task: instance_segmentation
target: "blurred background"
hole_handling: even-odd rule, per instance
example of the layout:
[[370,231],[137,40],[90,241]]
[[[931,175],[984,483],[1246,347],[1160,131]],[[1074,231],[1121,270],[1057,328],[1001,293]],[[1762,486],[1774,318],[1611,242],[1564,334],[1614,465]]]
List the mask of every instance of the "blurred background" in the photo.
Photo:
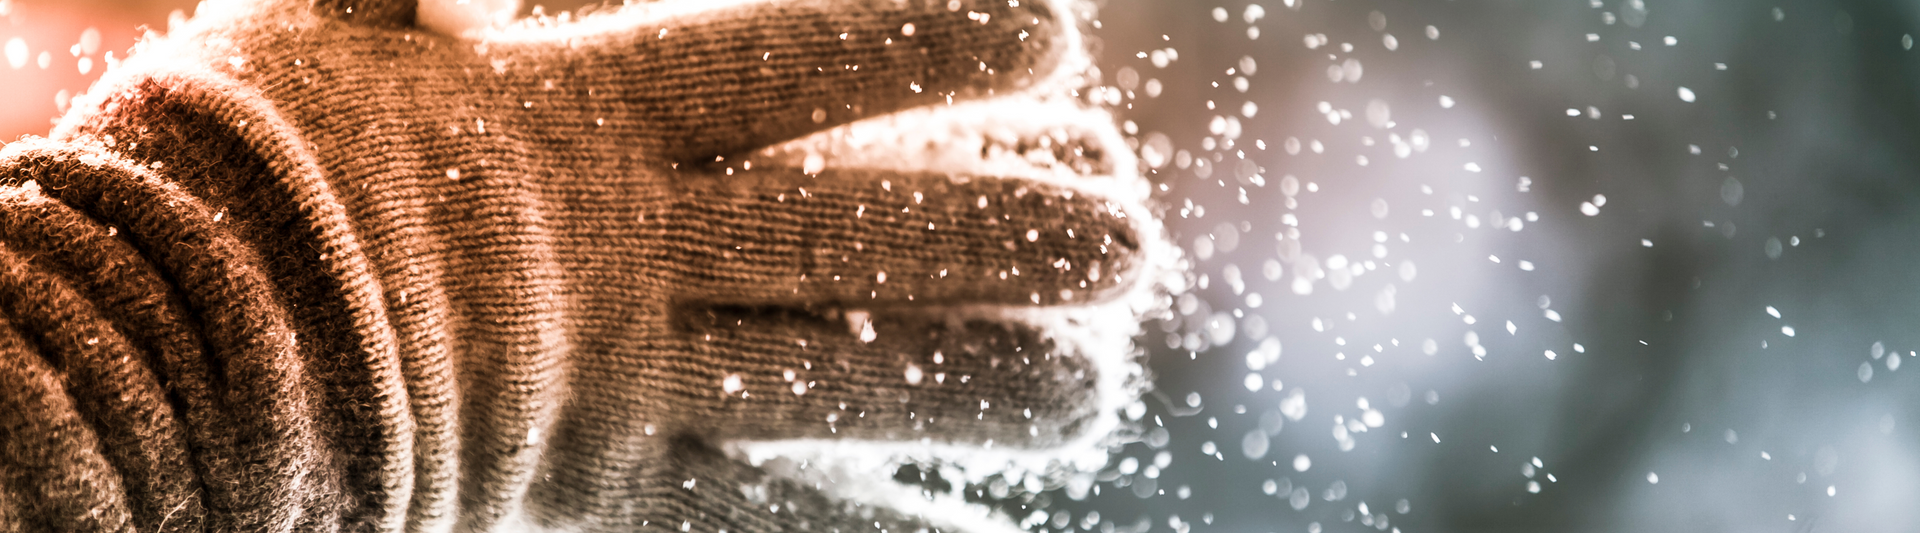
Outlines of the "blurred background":
[[[1920,347],[1920,173],[1920,3],[1886,1],[1436,0],[1107,0],[1094,17],[1100,76],[1086,97],[1114,107],[1159,185],[1171,229],[1192,258],[1194,291],[1178,298],[1169,318],[1146,325],[1156,389],[1137,413],[1145,431],[1121,450],[1084,500],[1060,491],[1013,496],[1028,528],[1123,533],[1397,531],[1920,531],[1919,368],[1902,370]],[[186,1],[0,0],[5,65],[0,67],[0,139],[44,133],[65,102],[128,50],[143,24],[158,29]]]

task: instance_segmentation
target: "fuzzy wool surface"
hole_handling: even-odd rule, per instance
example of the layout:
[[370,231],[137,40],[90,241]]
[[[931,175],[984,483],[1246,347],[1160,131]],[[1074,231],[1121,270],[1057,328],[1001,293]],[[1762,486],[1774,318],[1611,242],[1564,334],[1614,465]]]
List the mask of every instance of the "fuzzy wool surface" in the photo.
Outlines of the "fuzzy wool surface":
[[1099,465],[1143,379],[1132,342],[1140,316],[1163,304],[1177,252],[1165,241],[1131,154],[1106,114],[1067,98],[1087,65],[1075,9],[1063,3],[978,0],[667,2],[447,35],[421,28],[413,1],[211,1],[104,77],[47,138],[7,144],[0,163],[0,531],[726,531],[995,531],[1012,527],[955,494],[918,495],[887,480],[901,462],[943,465],[955,484],[1010,470],[1047,486]]

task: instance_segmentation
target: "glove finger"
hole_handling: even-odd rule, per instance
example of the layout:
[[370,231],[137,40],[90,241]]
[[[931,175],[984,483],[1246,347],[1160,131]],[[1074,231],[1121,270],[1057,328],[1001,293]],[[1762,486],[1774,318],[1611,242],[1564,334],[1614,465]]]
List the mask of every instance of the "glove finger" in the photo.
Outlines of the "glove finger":
[[[43,267],[59,260],[23,247],[0,246],[0,316],[7,316],[35,349],[23,353],[0,348],[0,366],[35,368],[44,363],[46,372],[59,376],[59,388],[44,392],[32,387],[0,387],[6,391],[25,390],[33,394],[61,394],[28,402],[50,406],[66,405],[73,412],[54,415],[51,420],[9,419],[4,425],[30,424],[53,430],[69,415],[92,424],[78,428],[59,428],[65,431],[86,430],[76,438],[49,439],[54,447],[75,449],[64,452],[78,458],[98,452],[118,474],[109,480],[126,488],[126,504],[134,525],[143,530],[159,530],[170,521],[177,529],[197,527],[202,518],[201,481],[193,470],[183,424],[172,410],[156,407],[169,405],[167,392],[140,352],[75,285]],[[85,472],[86,462],[75,463],[66,473]],[[15,216],[31,209],[0,209]],[[161,519],[178,514],[178,521]]]
[[[106,269],[89,268],[113,275],[109,281],[126,284],[124,294],[155,295],[150,299],[111,308],[131,326],[121,333],[137,336],[159,356],[155,370],[164,374],[183,408],[197,470],[204,481],[209,519],[230,529],[265,532],[325,521],[341,507],[332,505],[341,475],[309,414],[308,368],[300,363],[292,322],[250,248],[214,222],[216,212],[187,193],[141,173],[128,162],[93,151],[87,144],[56,146],[23,142],[9,146],[0,182],[26,183],[31,176],[41,193],[72,210],[64,220],[78,222],[87,217],[117,229],[131,246],[113,245],[100,258],[120,262]],[[32,235],[36,221],[24,217],[2,234]],[[28,209],[6,214],[32,217]],[[360,450],[343,441],[341,450]],[[172,209],[144,209],[164,203]],[[348,454],[366,460],[376,455]]]
[[676,162],[704,161],[757,148],[856,120],[910,107],[1009,92],[1067,71],[1065,58],[1081,45],[1072,21],[1050,1],[960,0],[868,1],[792,0],[734,4],[719,8],[683,1],[638,6],[550,29],[519,29],[491,35],[482,59],[509,81],[510,93],[539,95],[551,101],[561,94],[579,108],[560,110],[580,115],[570,122],[591,128],[591,135],[629,135],[646,139],[651,153]]
[[1066,349],[1029,324],[979,317],[885,314],[866,320],[856,316],[857,332],[844,321],[787,313],[717,309],[685,316],[678,325],[682,350],[665,364],[677,372],[668,391],[683,397],[688,408],[685,428],[719,440],[771,440],[825,438],[952,443],[1023,448],[1056,447],[1090,435],[1102,419],[1102,370],[1086,357]]
[[1112,425],[1115,399],[1123,396],[1114,384],[1125,372],[1112,372],[1042,336],[1036,328],[1001,321],[953,319],[931,316],[882,317],[873,325],[871,342],[864,342],[841,322],[793,314],[715,309],[684,314],[655,337],[619,356],[579,356],[572,363],[568,407],[549,435],[531,434],[527,441],[546,445],[545,469],[583,485],[627,478],[629,470],[645,466],[640,447],[672,435],[691,435],[711,441],[791,441],[795,439],[884,440],[969,447],[989,444],[996,450],[1075,449],[1102,436]]
[[[864,120],[766,148],[753,154],[752,164],[798,168],[858,168],[1026,178],[1096,192],[1110,200],[1144,205],[1151,192],[1151,184],[1139,174],[1143,168],[1110,111],[1042,94],[1022,94],[951,105],[922,107]],[[1160,151],[1150,144],[1142,149],[1155,155]]]
[[991,178],[957,180],[944,175],[832,169],[813,178],[787,169],[764,169],[679,182],[665,214],[644,216],[642,233],[660,236],[664,265],[681,301],[745,305],[792,305],[832,303],[860,306],[894,303],[988,303],[1033,304],[1079,303],[1094,300],[1128,283],[1141,242],[1126,215],[1100,198],[1026,180]]
[[[20,499],[11,513],[18,518],[29,527],[50,531],[113,531],[128,528],[133,517],[123,496],[124,484],[110,460],[100,453],[99,439],[71,398],[58,372],[49,366],[36,346],[16,325],[0,316],[0,368],[0,426],[0,485],[8,492],[18,491],[37,499]],[[16,495],[0,493],[0,499],[10,499]]]
[[[630,447],[634,459],[613,472],[585,471],[556,466],[544,471],[527,495],[528,519],[537,527],[564,530],[599,531],[629,531],[644,527],[696,532],[769,533],[793,531],[892,532],[939,531],[926,520],[890,508],[836,498],[806,483],[769,474],[761,469],[731,459],[697,437],[661,435]],[[857,476],[891,484],[885,471]]]

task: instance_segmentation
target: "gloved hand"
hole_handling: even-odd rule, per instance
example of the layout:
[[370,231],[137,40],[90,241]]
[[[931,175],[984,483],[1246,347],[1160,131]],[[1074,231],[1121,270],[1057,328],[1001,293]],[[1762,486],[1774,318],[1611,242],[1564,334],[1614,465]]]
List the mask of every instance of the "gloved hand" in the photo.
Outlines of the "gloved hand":
[[[642,526],[704,532],[908,530],[966,524],[903,496],[876,510],[813,465],[837,454],[1051,449],[1098,438],[1124,391],[1128,307],[1104,324],[1074,323],[1072,312],[1140,288],[1158,231],[1132,183],[1090,191],[1072,178],[1090,172],[1132,177],[1133,164],[1105,126],[980,130],[995,118],[922,110],[902,138],[1034,161],[1051,160],[1080,171],[1010,177],[932,164],[904,142],[884,143],[895,165],[852,150],[853,129],[753,154],[754,150],[872,116],[1011,93],[1070,76],[1080,42],[1064,7],[1030,0],[768,1],[704,8],[670,2],[460,39],[413,26],[413,1],[243,2],[214,1],[105,77],[47,140],[11,144],[0,158],[0,392],[0,525],[27,530],[631,530]],[[742,460],[809,453],[774,477]]]

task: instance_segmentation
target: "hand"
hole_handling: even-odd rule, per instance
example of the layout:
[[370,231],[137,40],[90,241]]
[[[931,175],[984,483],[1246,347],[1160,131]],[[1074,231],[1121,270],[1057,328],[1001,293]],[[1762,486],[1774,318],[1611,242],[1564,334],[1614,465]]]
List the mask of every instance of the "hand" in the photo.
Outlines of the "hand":
[[[148,357],[47,358],[64,365],[151,366],[137,378],[82,368],[66,393],[82,400],[45,416],[99,422],[75,452],[105,466],[91,491],[124,490],[128,496],[86,505],[103,524],[120,515],[138,528],[498,530],[526,527],[615,531],[662,524],[689,532],[952,528],[955,516],[846,506],[842,492],[796,467],[776,477],[737,459],[803,451],[819,459],[832,441],[893,453],[917,447],[1045,449],[1097,439],[1121,393],[1129,319],[1073,324],[1071,312],[1141,287],[1157,230],[1130,181],[1096,195],[1074,180],[972,175],[965,169],[863,164],[843,146],[812,161],[749,151],[897,109],[1008,94],[1059,78],[1079,46],[1068,15],[1048,3],[991,1],[849,3],[801,0],[698,9],[668,3],[468,39],[446,38],[411,26],[411,2],[319,2],[313,6],[212,4],[168,38],[149,42],[64,121],[53,143],[16,144],[1,161],[38,184],[7,208],[33,212],[7,234],[24,243],[63,231],[117,241],[97,247],[136,266],[109,269],[76,259],[33,264],[83,298],[106,291],[94,278],[176,295],[139,309],[92,306],[114,327],[104,342]],[[1107,123],[1011,151],[1097,160],[1088,170],[1129,177],[1132,167]],[[90,386],[121,391],[114,379],[141,380],[154,404],[96,405],[83,399]],[[118,436],[123,426],[178,436],[134,453],[146,440]],[[967,125],[965,117],[922,112],[926,124]],[[154,316],[174,330],[130,327]]]

